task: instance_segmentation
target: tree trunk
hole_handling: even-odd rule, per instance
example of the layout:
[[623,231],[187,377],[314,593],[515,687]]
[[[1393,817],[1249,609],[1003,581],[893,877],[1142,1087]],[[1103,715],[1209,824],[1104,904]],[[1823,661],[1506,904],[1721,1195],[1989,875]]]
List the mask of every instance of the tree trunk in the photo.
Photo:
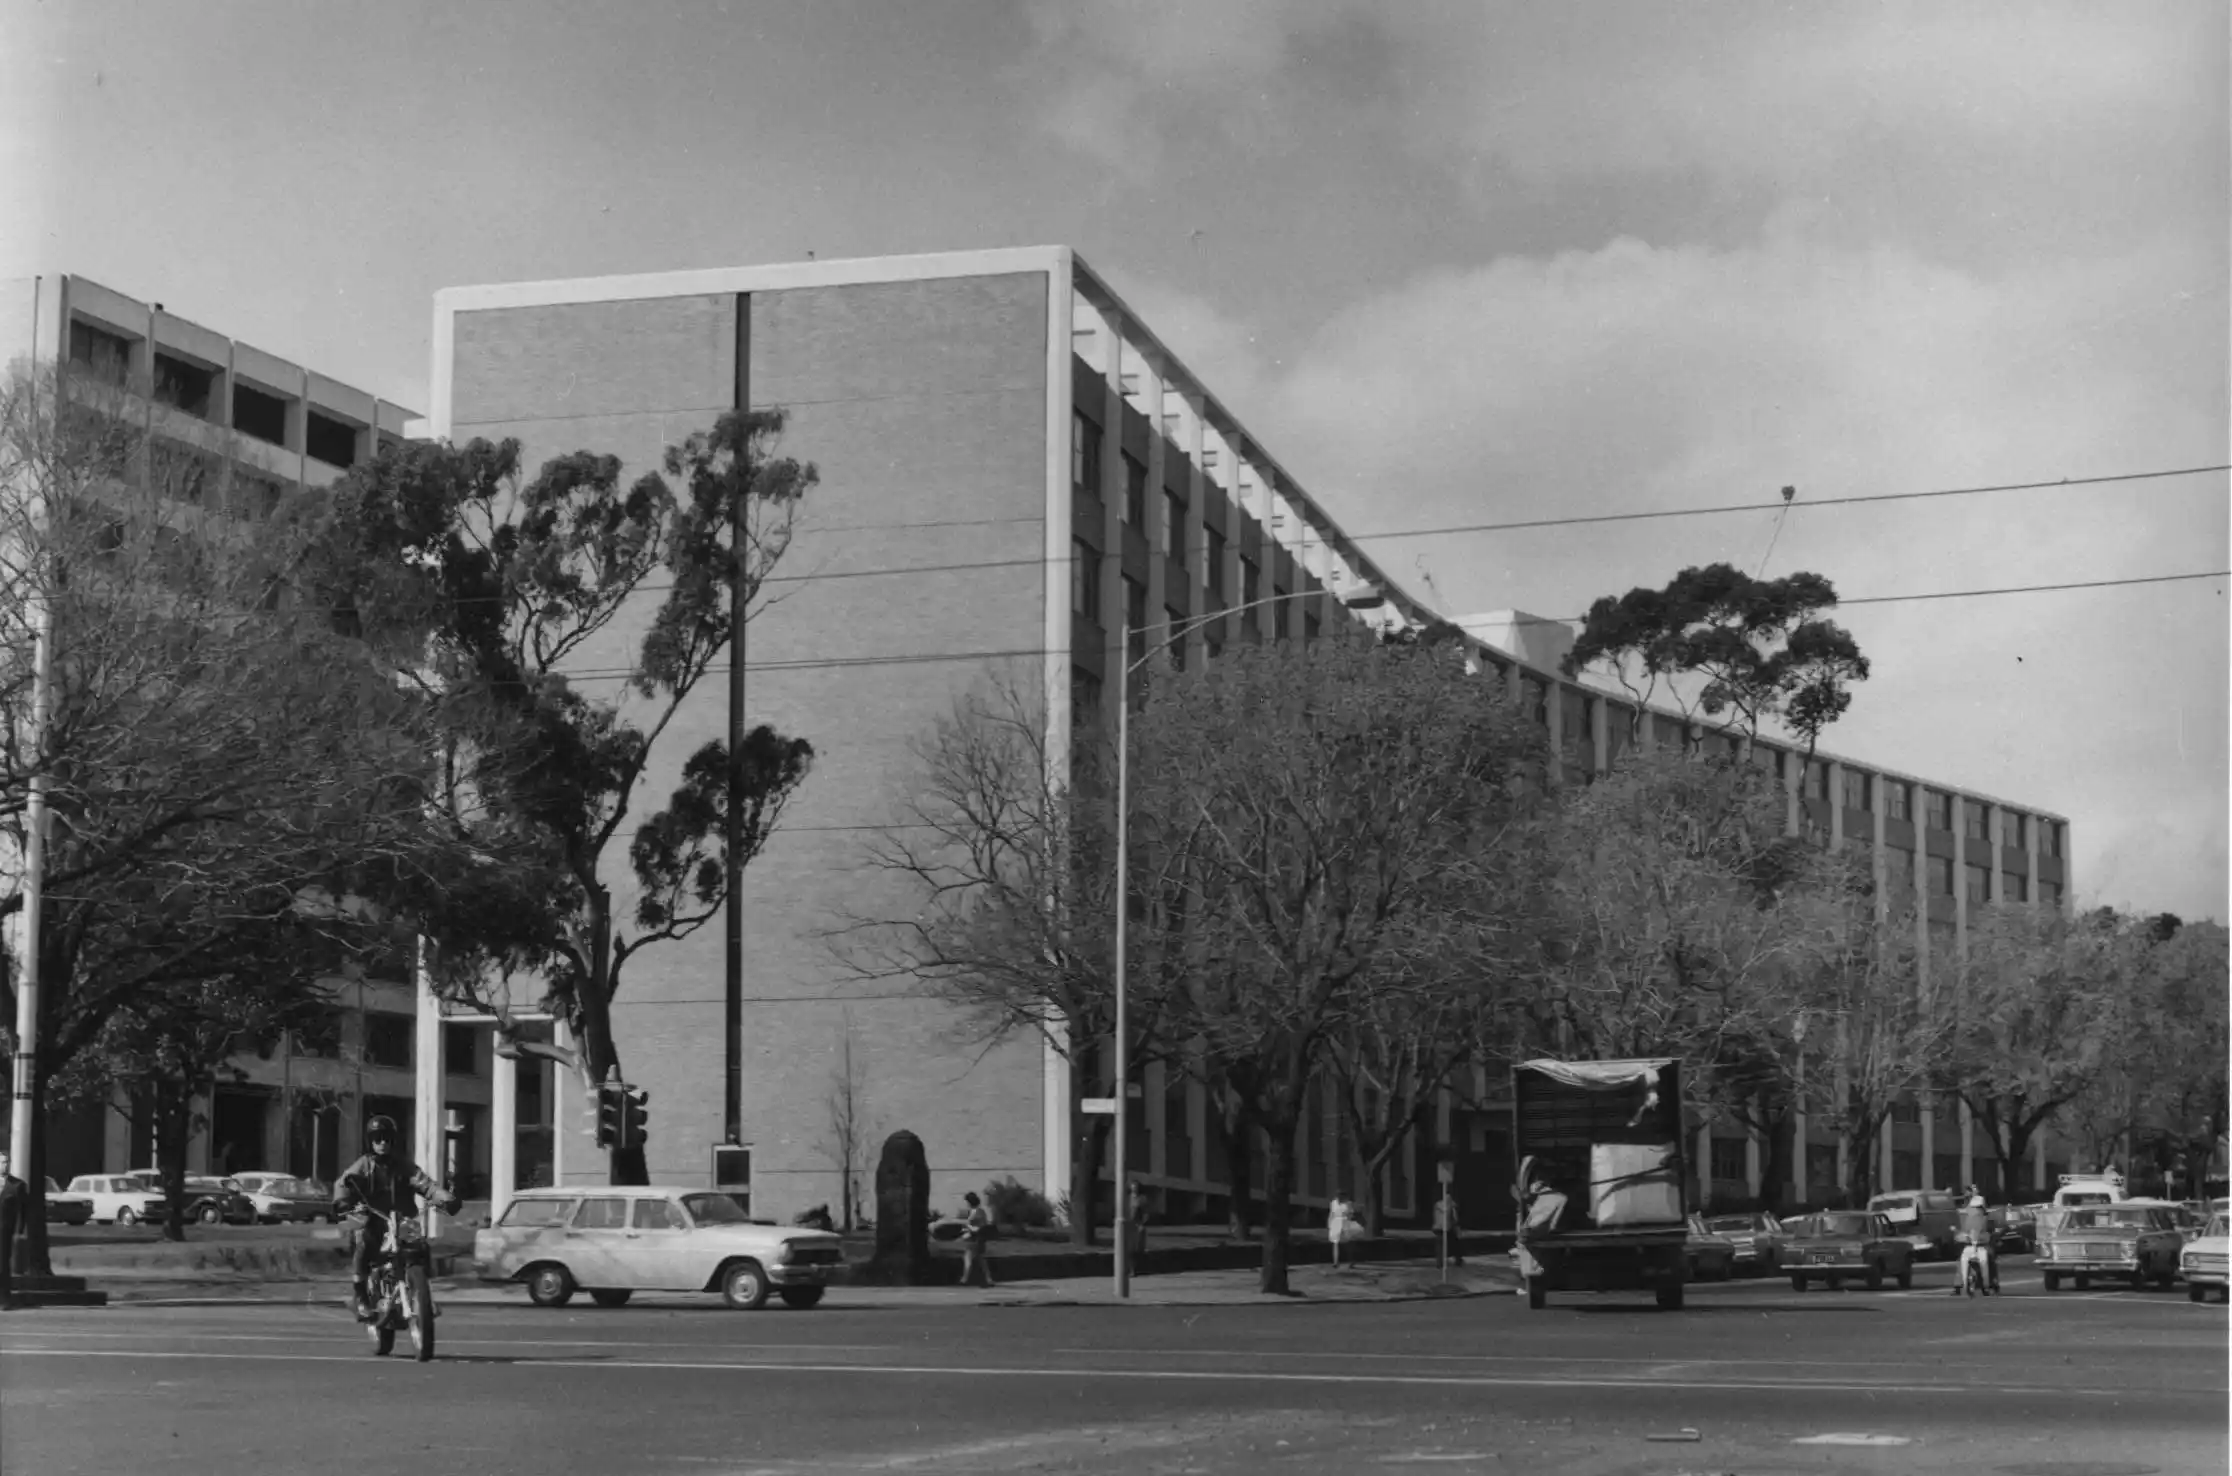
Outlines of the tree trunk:
[[1069,1191],[1070,1205],[1070,1243],[1084,1248],[1094,1244],[1098,1220],[1098,1193],[1100,1173],[1113,1118],[1100,1114],[1086,1114],[1073,1102],[1073,1148]]
[[1781,1119],[1770,1122],[1759,1135],[1764,1146],[1759,1197],[1760,1208],[1772,1212],[1780,1208],[1791,1165],[1791,1144],[1793,1124],[1786,1113]]
[[[22,1229],[21,1271],[27,1276],[48,1276],[53,1275],[46,1209],[46,1130],[48,1081],[42,1059],[35,1057],[30,1141],[24,1148],[26,1161],[20,1172],[30,1191],[25,1206],[29,1219]],[[13,1248],[0,1247],[0,1253],[9,1253]]]
[[190,1085],[162,1080],[154,1088],[158,1161],[157,1166],[165,1197],[163,1240],[176,1242],[183,1241],[185,1156],[190,1136],[192,1114]]
[[1263,1294],[1290,1295],[1288,1272],[1290,1228],[1289,1224],[1296,1124],[1290,1117],[1288,1121],[1266,1124],[1263,1258],[1259,1289]]

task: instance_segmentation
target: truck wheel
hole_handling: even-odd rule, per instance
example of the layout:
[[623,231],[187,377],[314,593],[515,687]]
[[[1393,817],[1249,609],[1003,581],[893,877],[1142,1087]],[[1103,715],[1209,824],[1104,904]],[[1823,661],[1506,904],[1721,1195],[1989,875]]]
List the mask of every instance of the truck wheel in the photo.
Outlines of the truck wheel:
[[2075,1290],[2082,1291],[2088,1290],[2090,1286],[2090,1277],[2084,1274],[2076,1274],[2073,1279]]
[[1685,1288],[1679,1281],[1660,1285],[1656,1292],[1657,1305],[1662,1310],[1681,1310],[1684,1305]]
[[1790,1279],[1794,1292],[1802,1293],[1807,1290],[1808,1282],[1804,1276],[1793,1274]]
[[2049,1292],[2054,1292],[2059,1290],[2061,1286],[2061,1278],[2058,1273],[2051,1271],[2045,1271],[2043,1275],[2044,1288]]
[[1544,1276],[1537,1275],[1526,1278],[1526,1290],[1530,1309],[1539,1310],[1546,1306],[1547,1296],[1547,1289]]
[[1898,1287],[1902,1290],[1911,1289],[1913,1282],[1913,1276],[1911,1262],[1898,1272],[1896,1278]]
[[2189,1301],[2197,1304],[2206,1302],[2206,1288],[2198,1285],[2188,1285]]
[[1879,1262],[1870,1264],[1865,1274],[1865,1285],[1868,1290],[1877,1291],[1882,1289],[1884,1281],[1883,1265]]
[[1835,1292],[1841,1290],[1843,1285],[1843,1276],[1831,1273],[1826,1279],[1827,1288]]

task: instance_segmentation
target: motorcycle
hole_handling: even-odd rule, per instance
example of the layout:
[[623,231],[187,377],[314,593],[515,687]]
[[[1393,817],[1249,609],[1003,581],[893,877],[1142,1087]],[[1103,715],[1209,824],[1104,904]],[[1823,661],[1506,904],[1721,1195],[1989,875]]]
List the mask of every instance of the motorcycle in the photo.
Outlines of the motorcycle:
[[[399,1331],[409,1330],[417,1362],[431,1361],[436,1347],[435,1321],[438,1315],[431,1288],[431,1244],[420,1218],[389,1215],[386,1233],[368,1268],[366,1291],[372,1314],[363,1324],[378,1356],[392,1352]],[[365,1233],[362,1217],[356,1233]]]

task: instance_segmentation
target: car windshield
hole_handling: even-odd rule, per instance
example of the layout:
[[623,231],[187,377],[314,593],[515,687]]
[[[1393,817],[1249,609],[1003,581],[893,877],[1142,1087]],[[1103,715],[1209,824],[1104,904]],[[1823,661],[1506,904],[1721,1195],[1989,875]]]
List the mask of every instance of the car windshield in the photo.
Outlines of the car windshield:
[[2156,1211],[2147,1207],[2103,1206],[2072,1212],[2064,1222],[2064,1228],[2128,1228],[2145,1229],[2154,1227]]
[[203,1192],[222,1191],[227,1187],[222,1181],[207,1177],[189,1176],[184,1181],[186,1188]]
[[2211,1237],[2224,1237],[2232,1234],[2232,1218],[2224,1214],[2216,1214],[2209,1219],[2204,1230],[2204,1234]]
[[1870,1201],[1870,1208],[1878,1210],[1903,1209],[1913,1208],[1915,1201],[1910,1197],[1880,1197]]
[[2104,1192],[2075,1192],[2063,1194],[2061,1201],[2065,1206],[2102,1205],[2110,1203],[2110,1196]]
[[1724,1216],[1710,1219],[1705,1222],[1707,1228],[1717,1233],[1752,1233],[1756,1227],[1749,1216]]
[[681,1201],[697,1225],[732,1224],[749,1224],[749,1218],[728,1195],[712,1192],[685,1195]]
[[1819,1214],[1810,1222],[1809,1233],[1819,1236],[1866,1236],[1871,1232],[1870,1216],[1857,1213]]

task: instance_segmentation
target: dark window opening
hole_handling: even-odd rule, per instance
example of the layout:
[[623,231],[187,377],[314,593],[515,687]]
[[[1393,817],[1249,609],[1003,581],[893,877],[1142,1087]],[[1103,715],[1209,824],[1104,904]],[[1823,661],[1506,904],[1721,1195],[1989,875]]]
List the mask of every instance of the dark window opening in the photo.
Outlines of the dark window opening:
[[1951,832],[1950,808],[1950,796],[1940,792],[1928,792],[1926,798],[1926,812],[1928,828],[1942,832]]
[[1885,811],[1888,818],[1906,820],[1910,818],[1910,789],[1907,784],[1897,781],[1880,781],[1884,786]]
[[1973,801],[1968,801],[1963,804],[1964,828],[1966,838],[1980,841],[1988,839],[1987,826],[1987,815],[1983,806]]
[[1102,682],[1096,677],[1081,669],[1073,668],[1071,686],[1072,719],[1074,723],[1093,717],[1100,711]]
[[1186,619],[1178,610],[1166,608],[1166,634],[1168,638],[1167,649],[1175,669],[1182,671],[1186,669],[1186,636],[1181,633]]
[[158,351],[154,356],[154,399],[198,418],[208,419],[215,372]]
[[1125,478],[1124,520],[1144,533],[1148,531],[1146,510],[1147,468],[1126,452],[1122,456]]
[[1147,592],[1145,585],[1127,576],[1123,578],[1124,612],[1127,628],[1127,643],[1128,661],[1135,664],[1146,656],[1146,632]]
[[1304,618],[1304,637],[1306,642],[1313,642],[1319,637],[1321,627],[1319,617],[1307,613]]
[[1185,536],[1186,502],[1175,493],[1166,490],[1164,494],[1164,510],[1162,551],[1166,558],[1181,565],[1185,563]]
[[1260,568],[1253,560],[1243,556],[1240,561],[1242,582],[1241,603],[1244,606],[1256,604],[1260,597]]
[[284,446],[288,401],[244,384],[235,384],[233,396],[233,428],[244,434],[277,446]]
[[2001,814],[2002,818],[2002,846],[2012,849],[2023,849],[2025,845],[2024,825],[2025,817],[2019,813],[2003,810]]
[[1101,428],[1082,414],[1073,412],[1072,472],[1074,485],[1098,497],[1101,490],[1101,469],[1102,435]]
[[1845,807],[1850,810],[1867,810],[1866,788],[1867,775],[1848,770],[1841,775]]
[[370,1066],[408,1070],[413,1064],[416,1020],[407,1016],[368,1012],[364,1017],[364,1061]]
[[1973,905],[1989,902],[1989,888],[1990,868],[1983,866],[1971,864],[1964,867],[1966,874],[1966,900]]
[[1212,528],[1206,530],[1206,558],[1205,583],[1210,591],[1220,596],[1225,593],[1225,563],[1226,539],[1220,531]]
[[1083,541],[1073,540],[1071,589],[1073,612],[1098,622],[1100,618],[1100,561],[1098,553]]
[[73,321],[70,326],[69,359],[78,371],[102,382],[121,387],[128,383],[131,341],[122,336],[79,321]]
[[475,1077],[479,1075],[478,1044],[480,1031],[472,1025],[444,1024],[443,1029],[443,1054],[445,1075]]
[[1927,858],[1927,874],[1928,890],[1933,896],[1953,896],[1952,860],[1948,857],[1932,855]]
[[329,465],[346,469],[354,465],[356,460],[357,428],[313,410],[307,414],[305,448],[308,455]]

